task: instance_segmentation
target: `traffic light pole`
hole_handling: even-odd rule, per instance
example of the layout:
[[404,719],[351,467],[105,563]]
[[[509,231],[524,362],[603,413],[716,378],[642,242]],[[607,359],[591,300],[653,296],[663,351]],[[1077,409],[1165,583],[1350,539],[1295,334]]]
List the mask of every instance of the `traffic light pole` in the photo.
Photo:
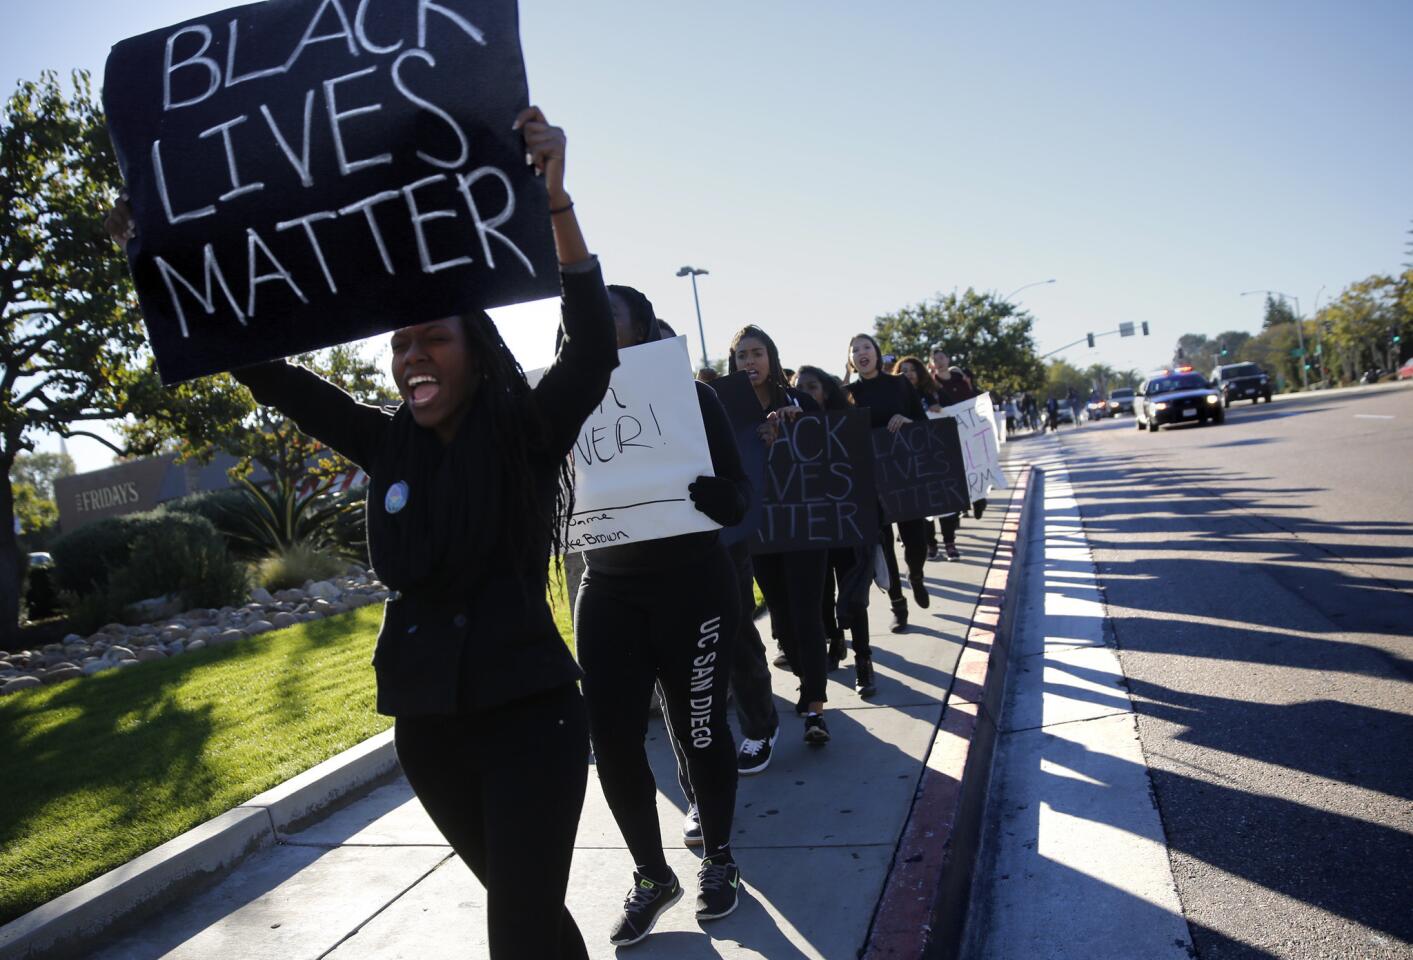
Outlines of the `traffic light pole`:
[[[1091,333],[1082,338],[1039,356],[1042,360],[1081,344],[1086,344],[1092,347],[1094,340],[1102,337],[1116,335],[1123,335],[1123,328],[1096,334]],[[1148,335],[1145,322],[1143,335]]]

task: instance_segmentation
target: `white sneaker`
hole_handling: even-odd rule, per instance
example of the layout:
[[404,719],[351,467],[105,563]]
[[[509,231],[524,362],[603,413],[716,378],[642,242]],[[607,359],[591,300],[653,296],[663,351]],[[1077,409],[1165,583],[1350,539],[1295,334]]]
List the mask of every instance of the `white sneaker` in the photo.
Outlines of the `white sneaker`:
[[682,825],[683,842],[686,847],[693,848],[702,846],[704,842],[699,813],[696,804],[690,804]]

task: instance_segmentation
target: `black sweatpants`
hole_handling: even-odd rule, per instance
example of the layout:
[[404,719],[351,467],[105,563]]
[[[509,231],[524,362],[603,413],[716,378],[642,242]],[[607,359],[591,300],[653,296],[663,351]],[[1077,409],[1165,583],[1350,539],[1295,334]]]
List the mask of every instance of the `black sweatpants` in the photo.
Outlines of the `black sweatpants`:
[[493,960],[587,960],[587,951],[579,930],[563,903],[587,778],[588,727],[583,698],[572,684],[482,713],[464,715],[399,717],[395,724],[395,748],[405,776],[437,828],[486,888],[489,947]]
[[766,649],[754,620],[754,566],[747,546],[744,542],[733,545],[729,551],[734,567],[741,612],[731,664],[731,681],[738,723],[743,737],[751,739],[768,739],[777,729],[779,720],[774,698]]
[[822,613],[823,593],[828,551],[819,549],[756,555],[753,559],[756,579],[766,600],[772,619],[773,632],[779,639],[794,672],[800,678],[802,698],[807,703],[826,701],[827,663],[827,642]]
[[727,695],[739,615],[739,597],[734,568],[724,547],[714,547],[698,562],[653,573],[614,574],[588,568],[582,581],[575,610],[575,636],[598,771],[604,795],[639,871],[660,880],[667,874],[656,804],[656,787],[645,746],[653,687],[661,685],[665,719],[687,755],[687,773],[697,800],[707,857],[729,850],[737,781],[735,746],[727,718]]
[[[902,539],[904,547],[904,560],[910,576],[923,576],[926,562],[928,541],[928,521],[924,519],[897,522],[898,536]],[[894,537],[891,523],[883,522],[880,526],[879,534],[889,575],[889,597],[895,607],[905,602],[901,578],[894,546]]]
[[938,518],[941,526],[944,542],[948,544],[954,543],[957,531],[960,525],[960,514],[953,514],[945,515]]
[[829,550],[828,555],[829,566],[826,575],[826,590],[829,606],[827,623],[834,622],[839,630],[849,630],[851,646],[856,656],[871,656],[867,610],[868,589],[871,584],[872,546],[868,547],[842,547]]

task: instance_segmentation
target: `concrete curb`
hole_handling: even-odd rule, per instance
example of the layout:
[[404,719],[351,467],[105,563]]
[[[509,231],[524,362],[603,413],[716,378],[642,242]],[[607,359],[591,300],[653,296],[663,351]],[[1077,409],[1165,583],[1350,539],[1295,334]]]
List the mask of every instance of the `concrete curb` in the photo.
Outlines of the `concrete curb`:
[[1029,530],[1044,503],[1044,472],[1030,465],[1017,484],[948,695],[864,950],[861,960],[940,960],[957,956],[965,921],[990,776],[1019,596],[1019,577],[1026,559]]
[[152,915],[177,898],[189,894],[194,886],[210,884],[226,875],[251,853],[279,842],[285,834],[348,795],[393,773],[397,768],[391,728],[359,744],[142,855],[0,927],[0,960],[30,960],[79,956],[114,925]]

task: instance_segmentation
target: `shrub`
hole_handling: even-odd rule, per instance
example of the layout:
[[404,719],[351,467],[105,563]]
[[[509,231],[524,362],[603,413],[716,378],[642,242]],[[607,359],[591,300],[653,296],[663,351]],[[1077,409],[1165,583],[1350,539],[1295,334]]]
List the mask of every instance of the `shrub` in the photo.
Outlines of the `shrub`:
[[114,574],[110,583],[112,592],[129,603],[148,598],[176,594],[185,609],[201,607],[218,607],[243,601],[249,588],[249,568],[231,557],[222,538],[208,520],[189,514],[174,514],[170,519],[182,519],[181,523],[169,523],[142,533],[134,541],[127,565]]
[[59,593],[59,601],[71,629],[77,633],[87,635],[95,632],[106,624],[121,621],[127,603],[113,593],[107,586],[90,589],[82,594],[66,590]]
[[221,528],[239,554],[254,557],[278,554],[298,544],[362,559],[363,553],[350,554],[342,541],[359,537],[362,529],[359,522],[362,512],[362,498],[329,495],[327,481],[310,493],[301,493],[294,485],[282,480],[269,487],[258,486],[244,478],[241,482],[242,502],[226,514]]
[[295,545],[262,560],[257,566],[254,577],[256,583],[271,591],[275,591],[297,587],[310,580],[325,580],[342,572],[346,563],[334,556],[306,545]]
[[241,508],[246,494],[236,487],[218,490],[206,491],[169,501],[163,504],[163,509],[170,513],[190,514],[203,517],[212,523],[218,532],[223,532],[229,520],[230,515]]
[[61,590],[81,595],[106,586],[114,573],[127,565],[134,543],[139,536],[151,530],[187,523],[199,523],[212,530],[209,522],[190,515],[169,514],[160,508],[150,512],[107,518],[90,523],[57,538],[50,549],[56,563],[55,571],[56,585]]

